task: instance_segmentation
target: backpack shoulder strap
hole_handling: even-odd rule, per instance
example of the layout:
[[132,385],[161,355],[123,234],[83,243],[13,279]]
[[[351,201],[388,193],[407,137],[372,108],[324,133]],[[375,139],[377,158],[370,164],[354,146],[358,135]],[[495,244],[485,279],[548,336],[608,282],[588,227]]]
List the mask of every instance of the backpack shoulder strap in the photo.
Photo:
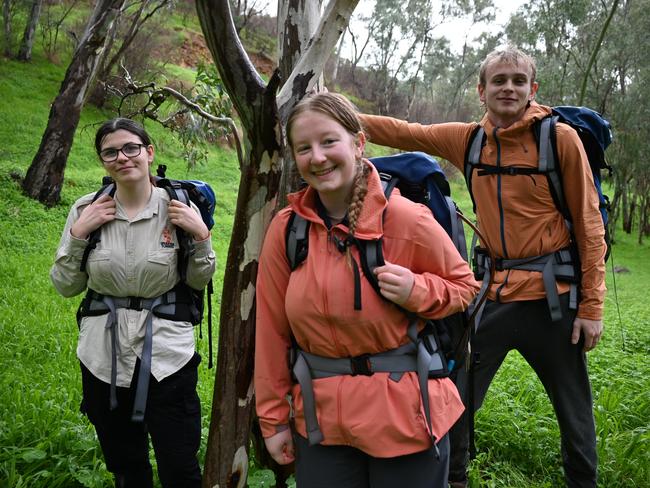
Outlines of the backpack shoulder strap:
[[[179,244],[179,258],[177,262],[178,266],[178,271],[182,282],[186,282],[187,272],[187,268],[189,261],[189,257],[192,250],[191,238],[184,230],[177,226],[176,231]],[[171,200],[178,200],[186,205],[191,206],[188,192],[179,185],[174,183],[168,179],[164,178],[156,179],[156,186],[165,189]]]
[[[83,253],[80,265],[80,271],[85,273],[87,264],[90,253],[94,250],[101,239],[101,226],[90,233],[88,237],[88,243]],[[104,185],[97,191],[92,200],[94,202],[103,195],[108,195],[113,198],[116,188],[114,182],[109,183]]]
[[[360,255],[361,266],[367,280],[379,296],[382,297],[377,277],[374,273],[374,269],[385,264],[383,253],[383,238],[376,240],[356,240]],[[399,182],[399,177],[381,172],[380,179],[385,198],[389,201],[392,192]],[[385,210],[381,220],[383,220],[386,210]]]
[[308,252],[308,239],[310,222],[293,211],[288,222],[285,239],[285,251],[290,266],[290,270],[293,271],[305,260]]
[[559,212],[561,213],[571,231],[572,231],[571,216],[566,202],[557,153],[557,142],[556,129],[559,117],[557,116],[548,116],[535,123],[533,130],[538,143],[538,168],[539,172],[547,175],[551,195]]
[[471,184],[473,170],[480,165],[480,157],[482,148],[487,138],[484,129],[481,125],[478,125],[471,135],[466,150],[464,166],[464,175],[469,194],[472,201],[474,214],[476,211],[476,205],[472,190],[472,182]]

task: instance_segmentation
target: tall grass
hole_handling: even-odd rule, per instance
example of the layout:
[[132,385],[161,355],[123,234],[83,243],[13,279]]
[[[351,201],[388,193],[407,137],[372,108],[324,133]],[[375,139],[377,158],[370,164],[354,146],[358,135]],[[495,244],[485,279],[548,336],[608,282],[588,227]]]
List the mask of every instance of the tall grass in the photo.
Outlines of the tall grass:
[[[44,61],[37,52],[31,65],[0,59],[0,233],[0,275],[3,279],[0,296],[0,487],[103,487],[111,484],[91,424],[77,411],[81,397],[79,369],[75,354],[77,330],[73,315],[79,300],[62,298],[54,292],[48,274],[68,209],[75,199],[96,189],[103,173],[92,150],[92,139],[97,123],[115,114],[89,107],[84,110],[67,167],[61,205],[49,210],[22,195],[14,175],[24,175],[38,146],[48,116],[49,104],[57,91],[65,69]],[[650,310],[647,296],[650,285],[650,245],[636,245],[634,238],[619,232],[612,263],[630,270],[616,275],[616,296],[612,272],[608,273],[608,292],[605,317],[606,333],[599,347],[588,355],[594,395],[600,462],[600,487],[645,487],[650,476],[650,366],[649,362]],[[471,465],[472,486],[529,488],[562,486],[559,434],[551,407],[539,382],[520,356],[511,353],[498,374],[476,420],[478,456]],[[208,180],[217,193],[216,225],[212,237],[219,261],[215,277],[214,322],[218,323],[219,300],[238,184],[239,167],[232,152],[212,147],[207,164],[188,172],[181,158],[181,146],[175,138],[149,122],[147,126],[156,143],[156,162],[168,164],[168,176]],[[203,406],[203,442],[199,456],[204,457],[215,370],[207,370],[205,361],[199,369],[199,393]],[[454,195],[466,211],[472,208],[460,181],[453,182]],[[251,477],[251,486],[270,486],[269,472],[256,470]],[[204,358],[207,353],[207,340],[198,343]]]

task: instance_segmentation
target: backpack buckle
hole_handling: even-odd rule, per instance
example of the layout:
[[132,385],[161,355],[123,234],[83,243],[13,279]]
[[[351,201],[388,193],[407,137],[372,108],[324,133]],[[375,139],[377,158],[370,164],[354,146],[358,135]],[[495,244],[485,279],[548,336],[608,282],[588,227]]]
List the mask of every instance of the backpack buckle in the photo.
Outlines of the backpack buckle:
[[364,354],[359,356],[350,358],[351,375],[354,376],[361,375],[366,376],[370,376],[374,374],[371,368],[370,358],[370,354]]
[[127,308],[135,310],[140,311],[143,309],[142,304],[142,299],[139,297],[128,297],[128,304]]

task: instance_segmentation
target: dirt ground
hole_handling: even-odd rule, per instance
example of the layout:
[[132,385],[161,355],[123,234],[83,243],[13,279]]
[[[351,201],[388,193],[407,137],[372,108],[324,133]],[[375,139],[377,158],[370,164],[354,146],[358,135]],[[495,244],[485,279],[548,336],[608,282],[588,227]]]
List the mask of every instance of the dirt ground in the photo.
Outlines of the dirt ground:
[[[204,39],[201,34],[193,32],[188,32],[187,36],[180,49],[180,50],[166,54],[167,59],[175,64],[185,67],[195,68],[201,62],[211,62],[211,56]],[[276,62],[262,53],[249,53],[249,58],[259,73],[270,77],[276,67]]]

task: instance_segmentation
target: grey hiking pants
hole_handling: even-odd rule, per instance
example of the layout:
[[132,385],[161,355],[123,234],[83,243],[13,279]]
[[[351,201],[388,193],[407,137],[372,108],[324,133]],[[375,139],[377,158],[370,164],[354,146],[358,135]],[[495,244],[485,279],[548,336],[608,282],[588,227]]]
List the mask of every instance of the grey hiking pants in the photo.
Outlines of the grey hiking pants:
[[412,488],[447,488],[449,444],[447,435],[443,436],[437,444],[440,456],[437,460],[434,448],[411,454],[389,458],[379,458],[373,457],[356,448],[343,445],[324,446],[319,444],[310,446],[306,438],[299,435],[294,435],[296,451],[296,471],[295,475],[297,488],[393,488],[397,487]]
[[[585,354],[582,350],[584,338],[576,345],[572,345],[570,340],[576,312],[568,309],[568,293],[560,297],[563,314],[562,320],[554,323],[550,319],[546,299],[505,303],[487,302],[482,319],[473,341],[473,350],[478,356],[479,362],[474,365],[474,411],[480,408],[492,379],[510,350],[517,350],[533,369],[542,383],[553,406],[561,433],[561,451],[566,482],[569,488],[596,487],[597,468],[596,439],[591,389],[589,381]],[[467,452],[468,436],[467,422],[460,422],[451,432],[450,481],[464,481],[468,458]],[[463,392],[464,400],[468,400],[467,391]],[[473,383],[469,379],[468,388]]]

